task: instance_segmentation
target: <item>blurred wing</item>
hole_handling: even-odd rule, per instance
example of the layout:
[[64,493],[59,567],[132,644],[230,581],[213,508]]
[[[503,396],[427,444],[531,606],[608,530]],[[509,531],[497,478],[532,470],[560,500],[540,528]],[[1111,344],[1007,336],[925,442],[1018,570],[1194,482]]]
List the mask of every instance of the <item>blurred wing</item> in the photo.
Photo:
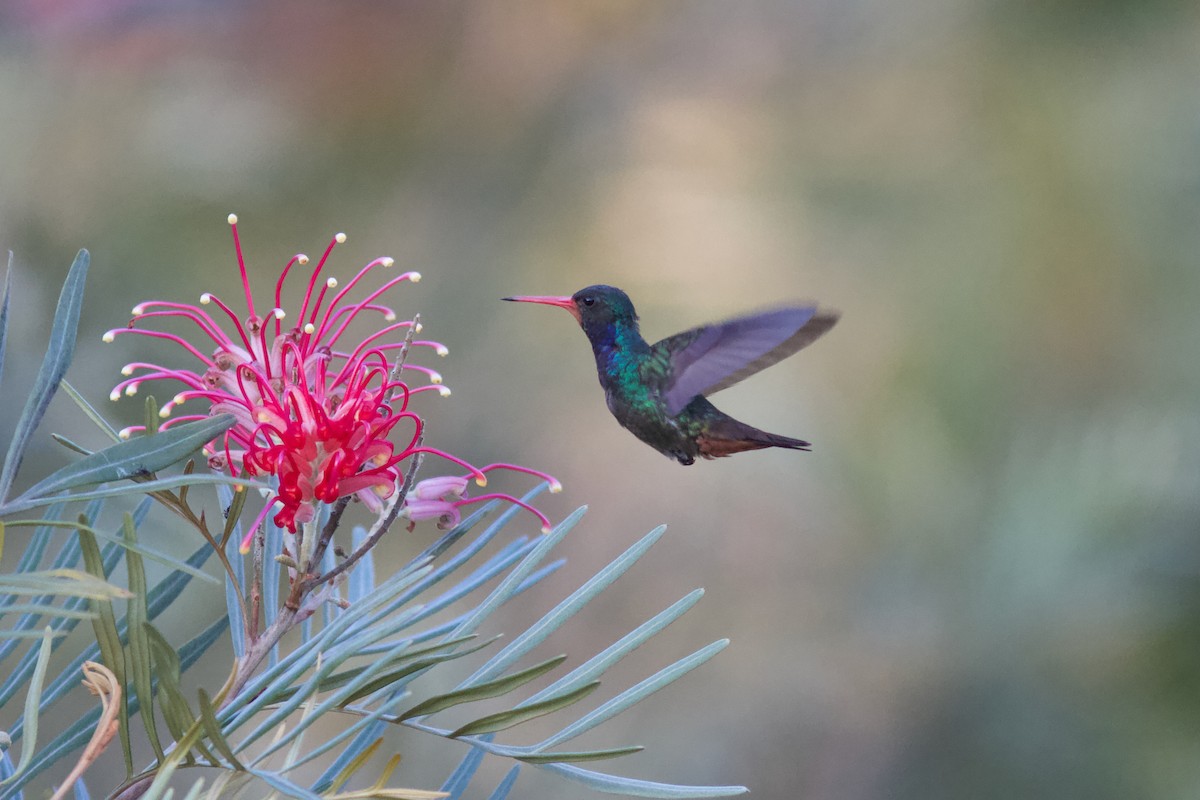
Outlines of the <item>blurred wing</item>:
[[663,340],[654,345],[654,352],[669,360],[671,370],[664,396],[668,413],[674,416],[698,395],[709,395],[728,387],[800,350],[829,330],[838,319],[837,312],[818,311],[816,307],[789,307],[746,316],[689,330]]

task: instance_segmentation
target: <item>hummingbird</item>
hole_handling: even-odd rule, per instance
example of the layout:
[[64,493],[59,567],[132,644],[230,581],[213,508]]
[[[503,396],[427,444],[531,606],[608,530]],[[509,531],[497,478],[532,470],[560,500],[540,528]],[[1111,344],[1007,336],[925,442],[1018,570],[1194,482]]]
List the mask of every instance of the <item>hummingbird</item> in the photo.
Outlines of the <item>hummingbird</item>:
[[690,329],[651,345],[642,337],[633,303],[624,291],[608,285],[592,285],[569,296],[518,296],[502,298],[507,301],[537,303],[564,308],[576,318],[592,346],[599,378],[610,411],[622,426],[654,449],[686,466],[693,464],[697,456],[709,459],[770,447],[810,450],[810,442],[766,432],[741,422],[717,409],[706,397],[728,387],[800,350],[832,328],[839,314],[810,305],[785,306]]

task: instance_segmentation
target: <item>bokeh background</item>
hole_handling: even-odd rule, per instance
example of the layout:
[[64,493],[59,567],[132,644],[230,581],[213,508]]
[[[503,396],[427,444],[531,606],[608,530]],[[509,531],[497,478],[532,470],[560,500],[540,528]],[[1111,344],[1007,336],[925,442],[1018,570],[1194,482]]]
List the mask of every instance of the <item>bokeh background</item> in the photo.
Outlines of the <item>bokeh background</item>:
[[[125,338],[123,348],[98,342],[141,298],[192,299],[207,289],[236,297],[236,270],[225,214],[238,211],[252,271],[265,288],[291,253],[318,251],[336,230],[348,232],[334,275],[386,253],[426,277],[396,299],[452,351],[438,366],[455,395],[427,403],[431,442],[480,462],[514,460],[558,474],[567,490],[541,503],[555,517],[587,502],[588,518],[564,546],[569,566],[514,607],[499,628],[526,622],[658,522],[672,527],[653,553],[547,647],[586,656],[697,585],[709,590],[701,605],[621,669],[630,682],[722,635],[734,641],[716,660],[615,722],[596,747],[641,742],[648,751],[613,768],[642,777],[681,782],[747,783],[759,798],[1195,798],[1200,791],[1200,403],[1200,5],[1162,0],[745,0],[741,2],[219,2],[215,0],[7,0],[0,9],[0,244],[16,253],[15,349],[6,364],[5,398],[35,373],[55,293],[78,246],[94,255],[73,382],[99,404],[133,354],[175,355]],[[583,335],[562,311],[498,303],[505,294],[564,294],[598,281],[623,286],[636,300],[648,339],[786,298],[813,298],[843,311],[842,323],[812,348],[716,398],[725,411],[770,430],[813,440],[813,454],[769,450],[684,469],[621,433],[606,411]],[[404,784],[436,788],[457,749],[400,733]],[[528,799],[588,797],[582,789],[527,769],[517,792]],[[67,458],[43,434],[26,480]],[[43,430],[87,431],[63,397]],[[0,433],[10,433],[20,404],[3,401]],[[124,423],[138,419],[138,402],[108,407]]]

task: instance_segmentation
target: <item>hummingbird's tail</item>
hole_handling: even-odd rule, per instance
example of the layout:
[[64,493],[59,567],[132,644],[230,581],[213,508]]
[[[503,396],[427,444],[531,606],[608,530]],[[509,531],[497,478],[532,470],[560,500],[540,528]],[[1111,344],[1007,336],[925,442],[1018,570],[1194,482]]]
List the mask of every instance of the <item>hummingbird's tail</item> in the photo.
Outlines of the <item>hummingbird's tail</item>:
[[697,437],[700,455],[709,459],[731,455],[735,453],[772,447],[809,451],[812,445],[806,441],[770,433],[740,422],[731,418],[727,418],[719,424],[711,426],[706,432]]

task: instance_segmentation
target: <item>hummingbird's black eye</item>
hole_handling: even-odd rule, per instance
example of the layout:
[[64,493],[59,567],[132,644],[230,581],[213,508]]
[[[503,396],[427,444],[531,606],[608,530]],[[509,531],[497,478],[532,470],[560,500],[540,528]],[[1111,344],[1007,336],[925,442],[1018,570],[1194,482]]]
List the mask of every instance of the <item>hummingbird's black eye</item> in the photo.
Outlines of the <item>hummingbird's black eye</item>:
[[595,304],[595,298],[591,296],[586,296],[580,299],[584,305],[590,307]]

